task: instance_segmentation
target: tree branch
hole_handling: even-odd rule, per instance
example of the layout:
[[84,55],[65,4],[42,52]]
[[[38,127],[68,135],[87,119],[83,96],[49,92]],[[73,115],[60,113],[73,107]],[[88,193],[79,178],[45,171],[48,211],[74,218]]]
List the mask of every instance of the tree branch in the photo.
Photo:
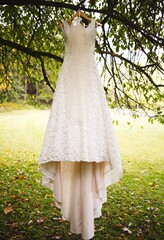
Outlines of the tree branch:
[[77,6],[72,4],[69,4],[62,2],[47,1],[43,0],[1,0],[0,3],[0,5],[7,5],[11,6],[16,5],[20,6],[25,5],[41,6],[50,6],[58,8],[69,8],[75,10],[75,11],[78,10],[79,6],[79,3]]
[[99,53],[102,54],[109,54],[114,57],[116,57],[122,60],[127,62],[140,72],[142,72],[149,80],[157,89],[160,87],[164,87],[164,85],[162,84],[156,84],[148,73],[143,70],[143,68],[138,65],[137,65],[131,61],[118,54],[114,53],[115,52],[103,51],[99,50]]
[[54,93],[54,90],[50,83],[45,69],[44,62],[41,56],[40,55],[39,59],[41,63],[42,72],[44,77],[44,79],[46,83],[51,89]]
[[10,47],[27,54],[34,57],[38,58],[42,56],[43,58],[43,56],[53,59],[62,63],[63,61],[64,60],[60,57],[53,54],[47,52],[37,51],[27,47],[25,47],[17,43],[15,43],[9,40],[6,40],[0,37],[0,44],[3,45]]
[[[27,45],[27,47],[29,47],[34,38],[35,33],[38,27],[40,19],[40,7],[39,5],[39,9],[38,13],[39,11],[39,16],[36,20],[36,23],[34,28],[30,39]],[[34,14],[33,13],[33,15],[34,15]]]
[[[155,44],[159,45],[163,47],[164,45],[164,38],[161,38],[151,32],[146,29],[142,28],[139,24],[136,24],[132,21],[128,19],[122,15],[118,12],[114,10],[114,14],[111,16],[115,19],[121,22],[125,25],[130,27],[130,28],[134,29],[138,32],[139,32],[146,38],[151,42],[154,44]],[[106,14],[110,16],[112,14],[107,13]]]

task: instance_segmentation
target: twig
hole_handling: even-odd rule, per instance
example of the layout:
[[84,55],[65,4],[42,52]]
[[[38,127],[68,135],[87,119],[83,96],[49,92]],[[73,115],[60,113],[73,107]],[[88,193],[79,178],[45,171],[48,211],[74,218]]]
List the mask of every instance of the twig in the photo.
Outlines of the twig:
[[54,92],[54,89],[51,85],[46,72],[43,59],[41,58],[43,57],[39,57],[39,59],[41,63],[42,72],[44,77],[44,79],[47,85],[51,88],[52,92]]

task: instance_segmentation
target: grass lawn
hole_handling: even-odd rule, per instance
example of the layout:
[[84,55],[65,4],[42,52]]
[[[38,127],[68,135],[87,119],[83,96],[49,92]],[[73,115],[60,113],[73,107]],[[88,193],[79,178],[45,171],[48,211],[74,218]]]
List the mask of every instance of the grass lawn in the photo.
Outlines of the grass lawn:
[[[49,240],[54,239],[71,240],[80,239],[80,236],[69,233],[69,222],[61,220],[61,215],[59,210],[55,208],[51,191],[41,186],[41,174],[38,170],[37,160],[40,152],[47,122],[49,114],[49,110],[34,110],[24,110],[0,113],[0,182],[1,186],[0,203],[0,240]],[[95,221],[95,240],[127,240],[164,240],[164,231],[163,220],[164,214],[163,203],[164,197],[163,182],[163,168],[164,152],[162,148],[164,139],[164,127],[158,123],[148,124],[145,118],[133,123],[130,126],[126,124],[127,118],[124,116],[120,117],[114,116],[120,122],[115,128],[120,148],[123,161],[124,176],[118,184],[113,185],[108,188],[108,201],[102,207],[103,216]]]

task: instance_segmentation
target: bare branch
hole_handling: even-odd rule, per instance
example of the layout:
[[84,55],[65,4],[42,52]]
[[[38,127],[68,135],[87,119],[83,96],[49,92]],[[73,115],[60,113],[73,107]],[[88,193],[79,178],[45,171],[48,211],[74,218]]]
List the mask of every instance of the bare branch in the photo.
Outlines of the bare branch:
[[127,59],[120,55],[113,52],[105,51],[100,51],[101,54],[109,54],[114,57],[116,57],[122,60],[127,62],[133,66],[137,70],[140,72],[142,72],[149,80],[157,89],[160,87],[164,87],[164,85],[162,84],[156,84],[148,73],[143,70],[143,68],[138,65],[137,65],[131,61]]
[[44,62],[41,56],[40,55],[39,59],[41,63],[42,73],[43,73],[44,79],[46,83],[51,89],[54,93],[54,90],[52,86],[51,85],[49,80],[45,69]]

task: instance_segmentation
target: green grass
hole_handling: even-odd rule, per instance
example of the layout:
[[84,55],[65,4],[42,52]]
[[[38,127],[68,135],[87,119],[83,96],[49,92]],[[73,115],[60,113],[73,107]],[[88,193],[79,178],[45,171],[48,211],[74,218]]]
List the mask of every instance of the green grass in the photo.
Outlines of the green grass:
[[[80,239],[80,236],[69,233],[69,223],[61,220],[61,215],[59,210],[55,208],[51,191],[41,186],[41,174],[38,169],[37,161],[41,148],[49,114],[49,110],[32,110],[24,110],[0,113],[0,182],[1,186],[0,203],[0,239],[9,240],[43,240],[58,239],[71,240]],[[118,117],[119,125],[115,127],[123,161],[124,176],[118,184],[113,185],[108,188],[108,201],[102,207],[103,216],[95,221],[95,240],[120,240],[132,239],[141,240],[164,240],[163,228],[163,217],[164,213],[163,206],[163,162],[164,158],[163,151],[164,130],[163,126],[156,123],[152,125],[147,123],[147,120],[143,118],[137,122],[132,122],[132,126],[126,125],[127,117]],[[5,214],[4,209],[11,211]],[[125,226],[130,232],[125,231]]]
[[0,113],[5,112],[9,112],[15,110],[31,109],[34,108],[33,106],[28,104],[23,101],[18,103],[14,102],[16,103],[12,102],[6,102],[0,103]]

